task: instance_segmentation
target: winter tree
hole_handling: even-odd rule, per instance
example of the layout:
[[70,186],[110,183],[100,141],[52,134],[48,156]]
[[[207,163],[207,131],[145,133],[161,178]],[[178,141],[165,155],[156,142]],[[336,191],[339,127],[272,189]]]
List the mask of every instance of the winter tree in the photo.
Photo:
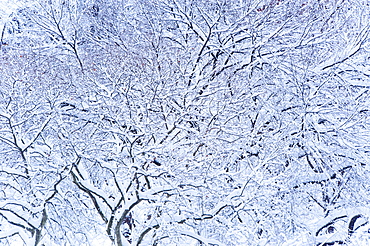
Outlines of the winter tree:
[[118,1],[37,0],[23,2],[2,22],[0,90],[0,151],[3,161],[0,171],[0,241],[6,245],[94,245],[101,240],[110,241],[112,245],[331,245],[340,244],[366,245],[369,241],[369,134],[369,4],[365,1],[294,1],[288,0],[212,1],[192,0]]

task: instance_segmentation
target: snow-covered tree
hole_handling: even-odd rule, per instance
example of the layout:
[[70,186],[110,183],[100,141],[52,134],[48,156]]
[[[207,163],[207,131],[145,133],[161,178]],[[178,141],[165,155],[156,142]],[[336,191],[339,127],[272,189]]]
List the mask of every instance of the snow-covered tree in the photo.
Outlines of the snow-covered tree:
[[368,59],[369,7],[367,1],[295,1],[291,0],[209,1],[196,0],[112,1],[41,0],[27,2],[3,27],[2,43],[0,128],[1,155],[5,161],[0,172],[3,194],[0,201],[1,241],[12,243],[20,237],[26,245],[49,244],[94,244],[98,238],[110,239],[114,245],[307,245],[359,244],[368,242],[369,164],[369,64]]

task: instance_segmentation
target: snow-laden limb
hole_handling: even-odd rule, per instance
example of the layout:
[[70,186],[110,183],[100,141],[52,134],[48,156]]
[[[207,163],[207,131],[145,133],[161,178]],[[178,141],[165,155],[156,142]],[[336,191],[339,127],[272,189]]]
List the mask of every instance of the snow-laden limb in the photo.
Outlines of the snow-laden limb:
[[39,128],[37,132],[31,140],[22,147],[21,146],[22,151],[27,151],[27,149],[31,147],[34,142],[38,139],[40,135],[45,129],[50,121],[53,117],[51,114],[42,124],[40,128]]
[[27,176],[25,176],[24,172],[19,171],[18,169],[5,167],[2,166],[0,172],[2,172],[6,173],[10,175],[15,175],[20,176],[24,178],[27,178]]
[[37,227],[36,227],[30,223],[24,218],[22,217],[17,213],[9,209],[0,208],[0,216],[4,218],[7,222],[3,226],[9,228],[14,227],[13,229],[9,229],[5,232],[2,232],[1,235],[0,239],[9,239],[10,241],[14,240],[12,237],[19,235],[24,243],[28,246],[36,244],[35,243],[35,239],[33,236],[37,230]]
[[[317,245],[333,244],[337,243],[342,244],[346,242],[358,245],[365,245],[370,241],[364,234],[369,230],[370,226],[369,222],[370,210],[366,207],[353,207],[351,208],[344,208],[333,211],[323,218],[319,218],[306,222],[302,222],[310,229],[310,236],[306,235],[305,238],[305,242],[302,241],[298,238],[288,241],[283,245],[309,245],[310,242],[314,240]],[[302,239],[301,235],[300,239]]]
[[162,186],[154,187],[145,191],[146,192],[139,192],[139,197],[143,199],[152,200],[150,199],[156,200],[158,197],[155,196],[165,192],[173,191],[175,190],[174,187],[173,187],[169,185],[166,186]]
[[21,229],[12,229],[7,231],[1,232],[0,233],[0,239],[2,239],[14,236],[14,235],[19,234]]
[[18,208],[14,211],[20,210],[18,211],[26,211],[31,213],[32,214],[36,214],[42,212],[43,209],[42,206],[38,207],[31,207],[27,201],[21,200],[12,199],[8,199],[5,201],[0,202],[0,207],[3,208],[17,207]]
[[370,28],[369,24],[361,30],[360,31],[359,35],[353,40],[348,40],[350,44],[350,46],[345,48],[339,56],[340,57],[333,57],[331,58],[323,64],[319,64],[321,65],[316,69],[321,70],[325,70],[342,63],[349,59],[353,56],[360,50],[362,46],[366,41],[369,34]]
[[82,186],[80,187],[84,187],[84,190],[88,191],[95,195],[96,196],[104,200],[104,202],[106,202],[109,207],[110,208],[114,207],[113,206],[108,200],[105,193],[104,193],[98,189],[93,186],[90,182],[91,181],[84,180],[77,182]]
[[204,237],[195,233],[190,231],[180,230],[177,232],[181,235],[187,236],[196,240],[207,245],[211,245],[226,246],[226,245],[222,243],[217,240]]

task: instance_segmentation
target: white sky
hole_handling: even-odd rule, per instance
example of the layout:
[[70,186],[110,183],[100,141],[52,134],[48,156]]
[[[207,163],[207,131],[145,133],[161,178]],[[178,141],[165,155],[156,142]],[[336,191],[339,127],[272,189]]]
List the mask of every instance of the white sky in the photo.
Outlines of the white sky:
[[17,7],[16,1],[14,0],[0,0],[0,22],[2,26],[4,22],[8,20],[9,16]]

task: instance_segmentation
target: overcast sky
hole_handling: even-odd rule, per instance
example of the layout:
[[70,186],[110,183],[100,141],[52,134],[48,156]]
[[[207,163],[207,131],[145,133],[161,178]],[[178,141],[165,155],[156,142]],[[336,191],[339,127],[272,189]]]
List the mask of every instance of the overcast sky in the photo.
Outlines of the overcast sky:
[[15,1],[9,0],[0,0],[0,28],[2,29],[4,24],[8,19],[13,11],[15,10],[17,6],[14,2]]

